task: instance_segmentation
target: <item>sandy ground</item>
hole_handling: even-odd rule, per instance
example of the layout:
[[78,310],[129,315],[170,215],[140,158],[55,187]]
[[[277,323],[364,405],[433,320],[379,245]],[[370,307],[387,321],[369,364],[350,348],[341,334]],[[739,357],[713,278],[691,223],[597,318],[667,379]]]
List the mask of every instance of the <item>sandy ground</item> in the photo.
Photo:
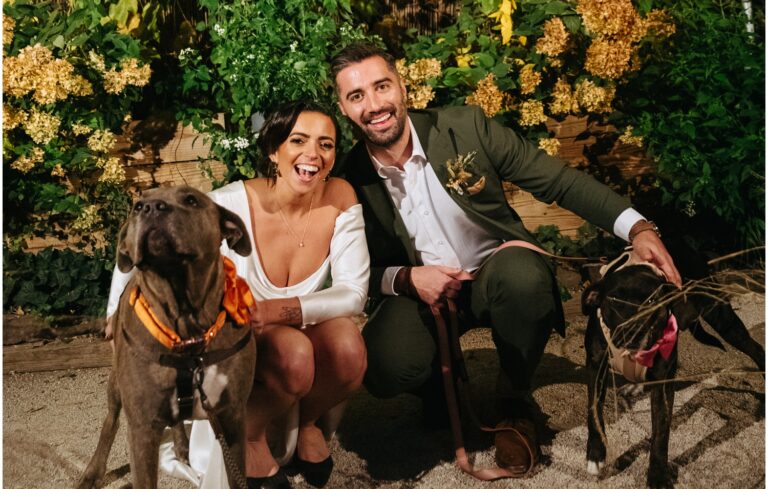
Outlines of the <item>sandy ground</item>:
[[[632,402],[610,390],[607,403],[609,454],[607,466],[600,478],[589,476],[585,469],[586,428],[585,423],[586,392],[583,347],[584,319],[572,320],[565,339],[553,335],[536,376],[534,396],[541,408],[543,460],[533,476],[524,480],[504,480],[486,484],[467,477],[453,463],[452,437],[448,430],[426,432],[421,425],[420,401],[407,395],[387,400],[376,400],[363,390],[353,396],[331,447],[336,467],[327,488],[487,488],[515,487],[560,488],[597,487],[611,488],[644,487],[651,425],[648,395],[636,396]],[[681,337],[679,374],[669,458],[678,471],[677,488],[765,488],[765,419],[764,374],[743,372],[755,369],[747,357],[731,349],[726,353],[699,344],[686,332]],[[3,487],[11,489],[72,487],[92,454],[106,407],[107,368],[4,375],[3,384]],[[472,382],[472,402],[482,419],[489,414],[497,364],[488,329],[477,329],[462,338]],[[109,460],[105,488],[131,488],[125,431],[122,427]],[[754,337],[764,344],[765,297],[751,294],[739,298],[733,303]],[[493,464],[493,438],[464,423],[467,448],[479,467]],[[161,475],[160,487],[175,489],[192,488],[191,484]],[[291,477],[295,488],[309,487],[299,475]]]

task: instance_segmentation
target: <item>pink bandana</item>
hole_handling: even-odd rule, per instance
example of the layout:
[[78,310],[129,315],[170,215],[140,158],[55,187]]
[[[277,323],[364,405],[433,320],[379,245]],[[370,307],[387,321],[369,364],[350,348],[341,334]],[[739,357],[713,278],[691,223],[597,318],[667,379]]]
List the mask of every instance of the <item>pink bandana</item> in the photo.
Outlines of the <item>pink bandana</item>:
[[670,314],[666,327],[661,338],[654,343],[648,350],[641,350],[634,354],[634,358],[637,363],[649,368],[653,366],[656,353],[659,352],[665,360],[669,358],[675,345],[677,337],[678,327],[676,319],[674,315]]

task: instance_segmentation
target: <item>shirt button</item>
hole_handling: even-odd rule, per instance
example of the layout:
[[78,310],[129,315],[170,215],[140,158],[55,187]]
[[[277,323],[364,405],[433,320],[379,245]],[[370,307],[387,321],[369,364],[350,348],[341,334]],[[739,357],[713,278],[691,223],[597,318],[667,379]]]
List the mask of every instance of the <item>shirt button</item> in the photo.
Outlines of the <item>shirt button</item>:
[[428,211],[424,211],[423,215],[424,214],[426,216],[427,216],[431,213]]
[[437,244],[442,246],[444,243],[444,241],[440,240],[437,242]]

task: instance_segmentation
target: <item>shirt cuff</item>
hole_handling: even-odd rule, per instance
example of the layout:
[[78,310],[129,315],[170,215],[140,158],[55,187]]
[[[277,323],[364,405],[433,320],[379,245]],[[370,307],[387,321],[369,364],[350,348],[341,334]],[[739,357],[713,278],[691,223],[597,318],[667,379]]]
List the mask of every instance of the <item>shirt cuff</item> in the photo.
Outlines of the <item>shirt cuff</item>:
[[613,231],[616,236],[628,242],[629,240],[629,232],[634,224],[641,220],[645,220],[645,218],[638,212],[632,208],[626,208],[618,217],[614,223]]
[[400,295],[395,292],[394,287],[394,283],[397,273],[402,267],[387,267],[382,275],[381,286],[381,290],[382,294],[387,295]]

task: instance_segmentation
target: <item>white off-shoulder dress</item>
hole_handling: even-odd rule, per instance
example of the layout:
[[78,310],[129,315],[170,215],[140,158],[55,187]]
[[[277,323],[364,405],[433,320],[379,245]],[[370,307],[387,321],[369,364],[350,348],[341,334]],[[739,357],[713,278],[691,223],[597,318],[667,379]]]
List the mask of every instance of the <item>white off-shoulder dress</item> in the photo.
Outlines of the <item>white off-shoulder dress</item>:
[[[238,275],[246,280],[256,300],[299,297],[304,325],[312,325],[332,318],[354,316],[362,312],[367,296],[370,265],[365,236],[361,204],[355,204],[339,215],[336,219],[328,257],[314,273],[301,282],[287,287],[277,287],[268,280],[256,251],[245,257],[238,255],[222,242],[221,253],[235,263]],[[163,442],[160,452],[160,469],[174,476],[190,480],[203,489],[228,487],[222,453],[208,421],[193,421],[190,436],[189,466],[175,458],[171,441]],[[245,224],[253,249],[256,250],[248,200],[244,183],[237,181],[209,193],[213,201],[237,214]],[[270,440],[276,460],[282,465],[289,461],[295,451],[298,428],[298,405],[286,416],[284,429],[274,430],[278,435],[283,434],[285,440]],[[119,300],[132,274],[121,272],[115,267],[107,309],[108,318],[116,311]],[[341,411],[340,407],[330,413],[326,435],[334,432]],[[331,285],[324,289],[330,275]]]

